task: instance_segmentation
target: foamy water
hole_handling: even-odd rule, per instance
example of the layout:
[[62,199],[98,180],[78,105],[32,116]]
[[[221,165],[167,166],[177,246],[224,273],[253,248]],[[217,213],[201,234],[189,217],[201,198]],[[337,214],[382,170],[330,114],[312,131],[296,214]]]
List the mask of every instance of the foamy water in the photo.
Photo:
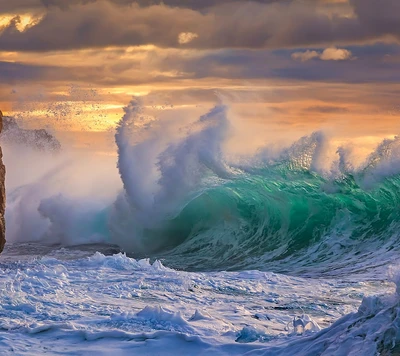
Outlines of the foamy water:
[[[391,322],[391,314],[397,314],[398,300],[394,294],[394,284],[378,282],[373,283],[333,280],[309,279],[259,271],[196,273],[177,271],[164,267],[158,260],[152,264],[147,260],[138,261],[119,254],[107,256],[85,250],[56,249],[41,257],[15,257],[11,249],[1,256],[0,293],[1,299],[0,346],[3,354],[66,354],[77,355],[112,354],[125,355],[134,353],[151,355],[158,354],[242,354],[253,351],[257,354],[275,355],[310,355],[311,350],[317,354],[350,354],[345,352],[365,350],[369,354],[380,345],[375,338],[377,329],[393,337],[385,342],[394,342],[397,335],[389,333],[396,327],[396,320]],[[383,292],[389,293],[385,298],[365,297]],[[28,252],[33,247],[21,244],[17,249]]]
[[255,154],[233,158],[226,150],[226,142],[232,135],[228,107],[221,104],[199,118],[185,121],[157,119],[148,115],[140,100],[135,99],[127,108],[116,130],[115,138],[117,157],[63,149],[63,153],[36,152],[9,144],[4,147],[7,170],[7,246],[0,258],[0,347],[3,354],[127,354],[316,355],[370,355],[395,353],[399,343],[399,300],[396,290],[400,219],[398,208],[400,201],[400,139],[385,139],[362,163],[354,159],[354,152],[347,146],[334,147],[323,132],[314,132],[281,149],[265,146]]

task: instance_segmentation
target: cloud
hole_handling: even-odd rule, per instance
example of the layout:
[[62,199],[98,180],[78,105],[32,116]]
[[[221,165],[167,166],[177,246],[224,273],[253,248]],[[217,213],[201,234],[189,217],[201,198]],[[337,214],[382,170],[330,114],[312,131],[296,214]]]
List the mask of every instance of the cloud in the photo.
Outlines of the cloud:
[[344,49],[340,49],[335,47],[326,48],[323,52],[321,52],[308,50],[304,52],[296,52],[291,55],[292,59],[303,62],[316,58],[325,61],[332,61],[347,60],[354,59],[353,55],[352,55],[351,51]]
[[321,60],[333,60],[337,61],[338,60],[348,60],[353,58],[352,54],[349,50],[336,48],[335,47],[331,47],[324,50],[320,56],[319,56]]
[[[400,2],[396,0],[381,0],[378,7],[376,0],[349,0],[350,15],[328,8],[326,3],[315,1],[211,1],[156,1],[133,3],[129,0],[98,1],[90,0],[70,0],[67,7],[61,6],[67,2],[59,0],[40,1],[41,9],[46,11],[41,21],[22,33],[16,32],[16,22],[11,21],[7,27],[0,33],[0,49],[14,51],[44,51],[117,46],[134,46],[151,44],[161,47],[177,47],[183,45],[178,41],[181,34],[197,33],[198,37],[182,37],[185,47],[196,49],[227,48],[268,48],[272,49],[285,48],[321,47],[340,46],[385,40],[395,42],[400,42],[400,22],[397,17],[400,12]],[[37,0],[1,0],[9,9],[13,6],[17,9],[22,1],[27,7],[37,5]],[[157,5],[143,6],[148,3]]]
[[14,27],[16,31],[23,32],[32,27],[38,24],[41,20],[43,16],[43,15],[24,14],[22,15],[15,15],[17,16],[9,15],[0,17],[0,33],[2,29],[3,28],[10,27]]
[[[79,5],[83,5],[93,3],[98,3],[106,0],[4,0],[0,0],[0,13],[31,10],[47,8],[58,8],[66,10],[72,6]],[[162,4],[171,7],[187,8],[195,10],[203,10],[219,4],[229,3],[231,4],[240,2],[242,0],[161,0],[107,0],[108,2],[121,6],[129,6],[136,3],[142,7],[147,7],[155,5],[160,5]],[[290,2],[294,0],[251,0],[262,4],[266,4],[278,2]]]
[[322,55],[321,54],[315,51],[312,51],[308,50],[304,52],[296,52],[291,55],[291,57],[295,60],[303,62],[307,61],[314,58],[318,58]]
[[190,42],[199,36],[195,33],[191,32],[184,32],[179,34],[178,39],[179,44],[186,44]]
[[17,63],[8,62],[4,62],[0,61],[0,80],[2,83],[11,84],[18,81],[34,81],[43,79],[44,74],[48,72],[48,68],[41,66],[25,65]]
[[[364,47],[350,48],[358,60],[336,61],[311,60],[303,62],[290,59],[291,50],[272,51],[268,50],[226,49],[202,51],[196,51],[189,49],[163,49],[155,47],[115,48],[83,50],[74,50],[42,54],[22,53],[0,53],[0,59],[7,63],[18,61],[25,64],[19,68],[16,62],[13,66],[4,64],[4,69],[2,82],[10,82],[13,78],[20,83],[37,81],[42,76],[44,81],[52,82],[63,81],[91,83],[96,86],[147,86],[146,91],[154,85],[187,85],[190,81],[196,88],[200,80],[208,81],[208,86],[230,85],[235,80],[240,81],[264,79],[275,80],[358,83],[363,82],[381,82],[394,83],[400,81],[400,62],[384,61],[384,56],[375,55],[375,51],[390,51],[389,47],[373,46],[368,49]],[[30,63],[36,74],[38,68],[47,69],[34,77],[24,68]],[[400,50],[392,49],[390,53],[396,55]]]
[[400,1],[396,0],[350,0],[351,5],[353,6],[356,17],[360,26],[367,34],[376,36],[383,35],[389,35],[396,36],[398,39],[400,32],[400,23],[399,19],[400,9]]
[[319,113],[328,114],[336,114],[345,113],[349,112],[349,109],[345,107],[336,106],[324,105],[317,105],[315,106],[311,106],[304,109],[305,112]]
[[141,8],[137,5],[122,8],[104,1],[97,3],[90,3],[86,5],[72,6],[64,11],[57,8],[51,8],[37,25],[31,27],[22,33],[17,30],[13,21],[0,34],[0,46],[1,50],[38,51],[63,50],[74,49],[153,44],[164,47],[173,47],[177,45],[178,36],[182,33],[197,32],[192,30],[195,23],[201,23],[202,14],[191,10],[171,8],[164,6]]
[[13,13],[22,11],[23,12],[35,10],[39,9],[43,9],[43,5],[40,0],[12,0],[14,1],[6,0],[0,0],[0,13]]

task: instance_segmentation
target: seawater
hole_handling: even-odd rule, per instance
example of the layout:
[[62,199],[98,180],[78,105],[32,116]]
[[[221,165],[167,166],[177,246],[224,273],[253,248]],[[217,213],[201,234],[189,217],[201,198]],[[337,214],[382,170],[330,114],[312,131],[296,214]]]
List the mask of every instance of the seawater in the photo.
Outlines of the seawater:
[[84,164],[85,157],[25,152],[11,145],[5,148],[6,164],[12,177],[17,177],[22,163],[32,164],[32,179],[17,178],[7,183],[7,246],[0,258],[0,293],[1,299],[0,346],[3,354],[131,354],[135,352],[143,354],[356,355],[397,354],[399,339],[399,298],[397,293],[399,241],[400,138],[384,139],[362,164],[354,164],[350,147],[336,147],[334,160],[327,162],[328,137],[322,132],[315,132],[276,152],[265,148],[252,155],[233,160],[225,153],[224,144],[230,134],[229,107],[218,105],[195,121],[173,130],[170,123],[149,118],[140,100],[135,98],[126,108],[115,134],[117,152],[115,176],[109,177],[110,157]]

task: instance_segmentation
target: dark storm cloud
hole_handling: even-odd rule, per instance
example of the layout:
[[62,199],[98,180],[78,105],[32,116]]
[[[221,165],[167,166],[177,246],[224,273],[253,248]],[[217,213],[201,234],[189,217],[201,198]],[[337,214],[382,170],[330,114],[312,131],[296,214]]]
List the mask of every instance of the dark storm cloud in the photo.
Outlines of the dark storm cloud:
[[13,84],[15,82],[23,80],[24,81],[34,81],[43,78],[43,74],[47,71],[46,67],[26,65],[20,64],[19,63],[3,62],[0,61],[0,82],[9,84]]
[[[244,81],[262,79],[277,80],[355,83],[375,82],[400,83],[400,58],[395,50],[390,51],[391,55],[361,56],[354,60],[342,61],[324,61],[317,59],[312,61],[302,62],[293,61],[290,56],[291,50],[282,50],[275,52],[268,50],[251,51],[244,49],[238,50],[230,49],[200,52],[194,55],[184,56],[180,50],[150,50],[145,57],[136,58],[134,52],[130,57],[128,50],[124,55],[119,48],[99,56],[95,50],[89,54],[82,54],[82,62],[86,64],[77,66],[73,61],[69,66],[44,65],[37,66],[3,62],[0,66],[0,81],[4,82],[17,81],[34,81],[40,78],[46,81],[84,82],[102,86],[106,85],[117,86],[180,82],[201,80],[211,78],[225,80],[237,80]],[[367,48],[360,47],[352,49],[357,57],[360,51],[375,53],[374,45]],[[388,52],[391,47],[383,46]],[[383,45],[376,45],[379,50]],[[53,63],[48,59],[45,63]],[[60,58],[60,65],[64,62]]]
[[202,15],[191,10],[175,9],[164,6],[159,6],[147,8],[140,8],[136,5],[124,8],[118,7],[106,2],[78,6],[74,6],[64,11],[54,7],[45,15],[40,23],[21,33],[15,28],[20,18],[16,17],[0,34],[0,50],[38,51],[76,49],[91,47],[156,44],[162,46],[176,46],[179,33],[193,27],[193,23],[199,22]]
[[[112,0],[113,2],[118,3],[129,3],[136,2],[143,6],[147,6],[150,4],[155,5],[163,3],[168,6],[177,7],[181,7],[193,9],[203,9],[226,3],[237,3],[249,1],[250,0],[141,0],[137,1],[131,0]],[[252,1],[264,4],[268,4],[278,2],[283,2],[288,3],[294,0],[252,0]]]
[[[198,60],[189,61],[180,66],[181,70],[187,72],[193,72],[201,78],[206,76],[223,78],[246,79],[269,78],[308,81],[322,81],[349,83],[383,82],[394,83],[400,83],[400,61],[389,61],[386,56],[366,57],[361,57],[355,60],[341,61],[326,61],[318,60],[306,62],[296,62],[288,60],[288,56],[283,53],[279,55],[274,54],[269,51],[226,50],[205,56]],[[173,66],[172,57],[164,63],[169,67]]]
[[[142,7],[148,7],[148,6],[164,4],[167,6],[173,7],[188,8],[196,10],[201,10],[225,3],[235,3],[245,2],[249,0],[106,0],[112,3],[123,6],[126,5],[131,5],[135,3],[139,4]],[[22,9],[28,9],[56,7],[67,9],[73,5],[93,3],[103,1],[101,0],[0,0],[0,12],[13,12]],[[286,3],[294,1],[292,0],[251,0],[263,4],[267,4],[277,2]]]
[[[65,67],[27,64],[0,61],[0,83],[11,85],[28,83],[49,82],[90,82],[94,83],[98,81],[104,83],[108,81],[98,77],[99,73],[109,73],[102,67]],[[137,83],[141,84],[138,80]]]
[[15,12],[27,10],[35,9],[39,8],[43,6],[39,0],[0,0],[0,14],[2,13]]
[[[40,0],[47,8],[47,12],[41,22],[21,33],[16,30],[17,18],[0,34],[0,48],[4,50],[41,51],[85,48],[93,47],[154,44],[161,47],[214,48],[267,48],[298,47],[335,44],[349,44],[376,40],[390,36],[395,40],[400,40],[400,0],[350,0],[356,17],[335,15],[331,16],[321,11],[317,1],[286,1],[282,2],[268,1],[180,1],[174,0],[164,1],[164,5],[142,7],[127,0],[113,0],[117,5],[105,1],[73,0],[67,3],[69,7],[59,8],[67,2],[59,0]],[[178,40],[180,33],[197,34],[192,39],[181,44]],[[15,7],[21,1],[28,6],[32,2],[28,0],[17,0]],[[212,6],[205,12],[195,11],[204,6]],[[186,8],[173,6],[186,3]],[[130,6],[119,6],[127,2]]]
[[357,16],[361,29],[370,35],[393,35],[399,37],[400,35],[400,1],[396,0],[350,0],[350,2],[354,8],[355,13]]

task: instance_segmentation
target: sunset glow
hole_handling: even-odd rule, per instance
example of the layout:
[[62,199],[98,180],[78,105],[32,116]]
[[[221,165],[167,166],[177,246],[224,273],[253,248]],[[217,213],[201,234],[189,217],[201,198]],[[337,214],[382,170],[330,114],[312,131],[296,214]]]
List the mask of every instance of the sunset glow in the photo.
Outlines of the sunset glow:
[[355,356],[400,355],[400,0],[0,0],[0,355],[130,356],[135,355],[192,356]]
[[[400,116],[398,97],[392,94],[399,90],[398,77],[400,61],[399,34],[391,24],[398,5],[394,2],[382,7],[387,15],[382,28],[371,1],[324,0],[305,2],[294,1],[212,2],[203,5],[193,2],[183,5],[178,2],[153,2],[148,6],[141,2],[116,0],[102,1],[51,1],[43,3],[39,0],[10,2],[3,0],[0,7],[0,78],[2,83],[0,105],[7,114],[28,118],[31,125],[37,115],[42,124],[50,103],[56,101],[67,107],[73,106],[80,115],[67,118],[70,130],[106,130],[113,125],[132,96],[151,96],[155,105],[162,106],[166,100],[176,105],[211,105],[219,100],[217,93],[222,93],[232,105],[246,104],[247,108],[240,111],[244,119],[263,121],[267,125],[272,121],[287,121],[295,131],[302,126],[301,133],[325,126],[357,135],[358,128],[362,126],[362,134],[388,135],[398,131],[397,121]],[[65,125],[47,115],[49,126]],[[79,94],[68,94],[71,87],[80,87]],[[319,35],[306,36],[312,26]],[[94,105],[97,113],[90,124]],[[86,102],[94,89],[97,95]],[[94,17],[103,19],[97,23],[90,20]],[[377,24],[366,29],[373,20]],[[233,24],[243,19],[239,27]]]

